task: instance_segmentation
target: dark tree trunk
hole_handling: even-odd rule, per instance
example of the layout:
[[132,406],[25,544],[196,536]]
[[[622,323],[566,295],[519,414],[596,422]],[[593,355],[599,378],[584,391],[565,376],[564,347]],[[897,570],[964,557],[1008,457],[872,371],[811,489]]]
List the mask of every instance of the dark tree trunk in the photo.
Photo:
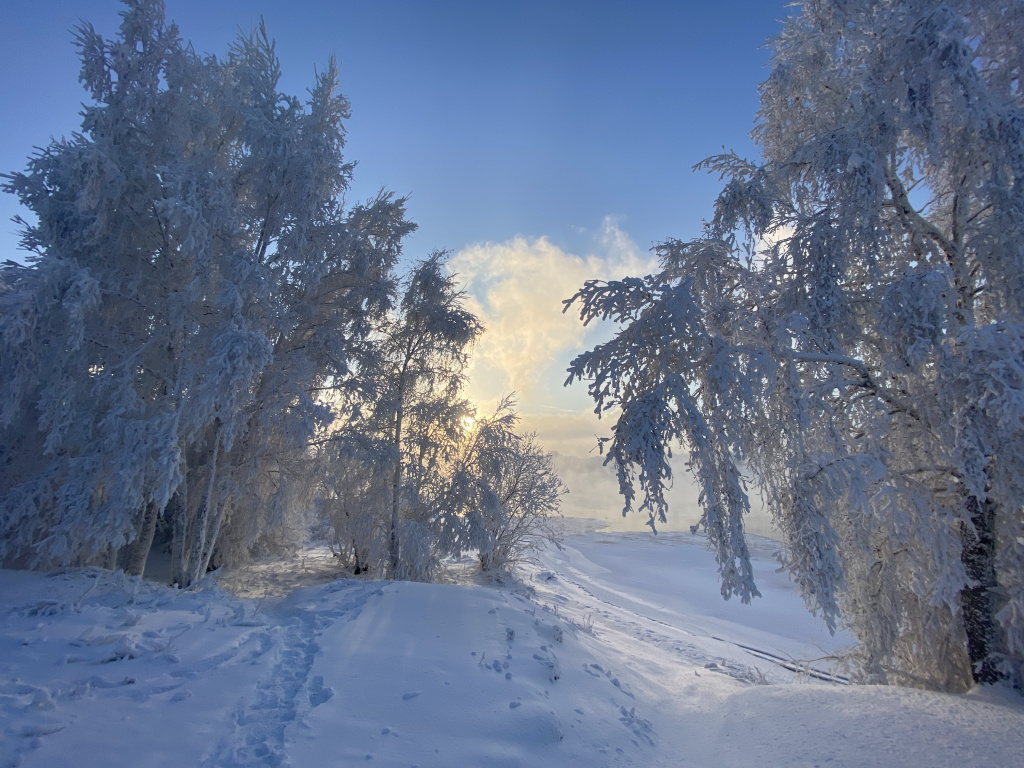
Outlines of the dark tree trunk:
[[187,542],[188,522],[188,495],[186,481],[183,481],[168,503],[165,513],[170,519],[172,527],[172,545],[171,549],[172,563],[172,584],[182,587],[186,586],[185,582],[186,558],[188,550]]
[[357,540],[353,539],[352,544],[354,559],[354,575],[358,575],[369,572],[369,558],[368,554],[364,557]]
[[966,631],[968,651],[975,683],[995,683],[1003,677],[997,668],[995,655],[999,648],[999,628],[995,617],[996,609],[995,590],[997,586],[995,563],[995,520],[996,504],[990,500],[980,502],[973,495],[966,495],[966,509],[974,530],[966,524],[963,529],[963,546],[961,558],[967,572],[969,584],[960,594],[964,626]]

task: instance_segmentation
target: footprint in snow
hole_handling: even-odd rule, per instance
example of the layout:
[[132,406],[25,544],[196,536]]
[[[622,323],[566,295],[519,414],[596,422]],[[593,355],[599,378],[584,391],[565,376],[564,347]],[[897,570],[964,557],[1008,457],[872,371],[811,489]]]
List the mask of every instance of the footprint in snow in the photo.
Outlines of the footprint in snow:
[[58,721],[46,721],[34,723],[24,724],[12,731],[22,738],[31,738],[49,735],[56,733],[66,727],[66,724]]
[[309,700],[312,707],[318,707],[330,699],[334,696],[334,690],[330,687],[324,685],[324,676],[316,675],[309,684]]
[[421,691],[414,691],[405,693],[402,697],[403,701],[409,701],[421,695]]

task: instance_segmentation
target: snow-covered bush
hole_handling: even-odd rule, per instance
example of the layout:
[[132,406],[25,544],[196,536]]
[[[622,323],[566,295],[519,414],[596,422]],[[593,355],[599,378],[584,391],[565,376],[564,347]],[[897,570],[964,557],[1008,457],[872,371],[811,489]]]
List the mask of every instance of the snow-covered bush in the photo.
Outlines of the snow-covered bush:
[[861,680],[955,689],[1024,673],[1024,101],[1020,78],[1024,39],[1024,2],[885,0],[869,3],[817,0],[802,3],[776,39],[754,136],[764,156],[757,164],[727,153],[702,163],[726,181],[704,239],[660,244],[661,273],[609,283],[589,282],[572,300],[584,320],[609,319],[623,326],[615,338],[572,361],[569,380],[587,380],[600,414],[621,407],[608,446],[629,509],[636,478],[652,525],[665,518],[671,444],[683,445],[701,490],[702,522],[717,555],[723,596],[757,596],[743,532],[748,471],[786,541],[784,561],[808,603],[831,624],[843,620],[860,640]]
[[565,491],[552,466],[552,458],[539,447],[533,434],[519,435],[514,430],[518,419],[511,397],[501,402],[493,416],[476,420],[469,429],[450,477],[445,500],[451,508],[464,510],[464,547],[478,552],[483,571],[506,569],[517,563],[529,551],[545,541],[558,542],[550,518],[558,512],[560,497]]

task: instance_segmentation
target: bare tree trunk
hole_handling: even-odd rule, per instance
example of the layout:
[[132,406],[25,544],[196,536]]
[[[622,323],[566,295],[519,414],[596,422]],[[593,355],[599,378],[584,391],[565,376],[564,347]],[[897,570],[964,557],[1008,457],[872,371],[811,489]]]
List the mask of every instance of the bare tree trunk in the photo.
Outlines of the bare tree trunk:
[[361,550],[358,542],[354,538],[352,544],[354,560],[354,575],[358,575],[369,572],[369,556],[364,554]]
[[223,502],[217,504],[215,513],[209,521],[210,525],[205,535],[205,548],[201,560],[201,567],[198,572],[200,577],[208,571],[217,540],[226,512],[227,504]]
[[185,572],[187,568],[187,536],[189,525],[188,480],[188,471],[186,466],[184,474],[185,478],[168,503],[166,513],[171,521],[172,531],[171,556],[171,583],[181,587],[185,586]]
[[[189,586],[199,580],[205,571],[204,566],[204,555],[207,549],[207,536],[213,526],[211,519],[216,513],[217,503],[216,496],[216,478],[220,444],[218,427],[214,433],[214,449],[207,466],[208,477],[206,493],[201,503],[193,525],[192,536],[188,550],[187,566],[185,570],[185,586]],[[209,544],[211,549],[213,545],[212,540]]]

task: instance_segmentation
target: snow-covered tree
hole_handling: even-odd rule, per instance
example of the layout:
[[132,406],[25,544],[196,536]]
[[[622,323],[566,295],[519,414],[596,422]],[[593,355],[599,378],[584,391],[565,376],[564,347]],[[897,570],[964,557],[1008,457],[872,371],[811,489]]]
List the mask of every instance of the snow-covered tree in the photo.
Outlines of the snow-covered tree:
[[430,408],[427,413],[453,415],[456,419],[422,419],[424,412],[412,401],[406,405],[411,417],[402,452],[406,466],[401,486],[398,524],[399,554],[397,567],[391,564],[390,553],[393,507],[392,483],[394,447],[387,442],[394,426],[393,405],[384,430],[368,430],[369,424],[356,420],[340,428],[324,445],[332,458],[325,463],[323,509],[337,555],[344,557],[355,573],[394,574],[401,579],[430,580],[437,575],[440,558],[470,551],[478,554],[482,570],[508,569],[543,542],[559,540],[550,520],[558,512],[563,486],[553,469],[551,456],[540,449],[533,434],[520,434],[515,430],[519,419],[512,397],[504,398],[493,415],[478,418],[467,402],[455,398],[447,409]]
[[[370,435],[378,449],[372,463],[384,462],[390,469],[389,519],[387,525],[388,571],[392,576],[426,578],[426,552],[433,544],[427,544],[446,529],[445,521],[423,507],[425,485],[435,477],[437,468],[454,452],[463,419],[469,414],[469,405],[462,395],[470,349],[483,329],[477,318],[465,308],[465,294],[459,288],[455,278],[446,271],[444,252],[436,252],[414,266],[405,282],[401,304],[378,326],[369,355],[365,359],[363,372],[369,384],[371,398],[363,424],[353,423],[353,429],[364,438]],[[410,558],[401,556],[402,547],[421,552],[420,566],[412,567]]]
[[459,549],[472,549],[478,553],[482,571],[505,569],[521,560],[526,553],[546,541],[558,543],[549,519],[558,512],[564,487],[553,468],[551,455],[544,452],[537,443],[535,434],[518,434],[515,429],[519,419],[512,397],[505,397],[492,416],[475,420],[469,425],[441,495],[443,506],[458,511],[464,520]]
[[3,564],[118,563],[139,573],[161,516],[173,531],[175,581],[187,585],[203,575],[216,550],[227,561],[268,543],[266,533],[307,504],[311,465],[306,443],[337,416],[325,391],[354,385],[352,365],[378,317],[390,308],[394,291],[391,273],[408,231],[403,202],[386,195],[347,210],[342,203],[352,170],[342,157],[348,102],[336,92],[339,71],[332,61],[318,76],[306,104],[276,90],[281,71],[265,29],[241,37],[224,59],[198,56],[165,19],[161,0],[126,0],[119,37],[106,41],[85,23],[75,33],[90,102],[83,109],[82,132],[51,144],[30,159],[27,171],[6,176],[4,190],[15,193],[38,220],[22,229],[30,266],[7,263],[0,271],[0,558]]
[[832,624],[842,619],[857,637],[862,680],[956,689],[1010,675],[1020,683],[1024,658],[1024,104],[1024,4],[1016,0],[881,0],[872,3],[806,0],[772,43],[771,75],[763,85],[755,137],[763,156],[759,163],[724,154],[701,164],[726,181],[703,239],[658,245],[662,272],[640,279],[588,284],[574,297],[584,321],[608,318],[624,326],[613,340],[573,360],[569,380],[586,380],[601,412],[621,407],[608,447],[630,509],[636,477],[653,525],[665,517],[671,443],[684,446],[701,491],[702,523],[717,554],[723,595],[757,596],[743,534],[748,475],[774,516],[785,543],[784,562],[810,605]]
[[335,550],[356,572],[414,580],[434,579],[442,558],[471,550],[479,554],[483,570],[509,567],[543,539],[556,539],[547,519],[558,510],[562,486],[553,470],[550,456],[539,449],[534,436],[516,433],[517,416],[512,398],[504,398],[493,415],[482,419],[462,394],[470,346],[482,329],[476,318],[464,308],[464,296],[453,276],[444,272],[443,254],[437,253],[414,267],[405,282],[404,301],[380,325],[360,364],[365,391],[354,393],[349,418],[339,421],[323,441],[322,510]]
[[359,432],[365,425],[356,428],[348,427],[332,435],[322,448],[325,470],[322,474],[319,510],[324,528],[333,552],[356,575],[367,573],[382,576],[387,572],[385,567],[390,513],[391,462],[386,460],[387,452],[380,442]]

